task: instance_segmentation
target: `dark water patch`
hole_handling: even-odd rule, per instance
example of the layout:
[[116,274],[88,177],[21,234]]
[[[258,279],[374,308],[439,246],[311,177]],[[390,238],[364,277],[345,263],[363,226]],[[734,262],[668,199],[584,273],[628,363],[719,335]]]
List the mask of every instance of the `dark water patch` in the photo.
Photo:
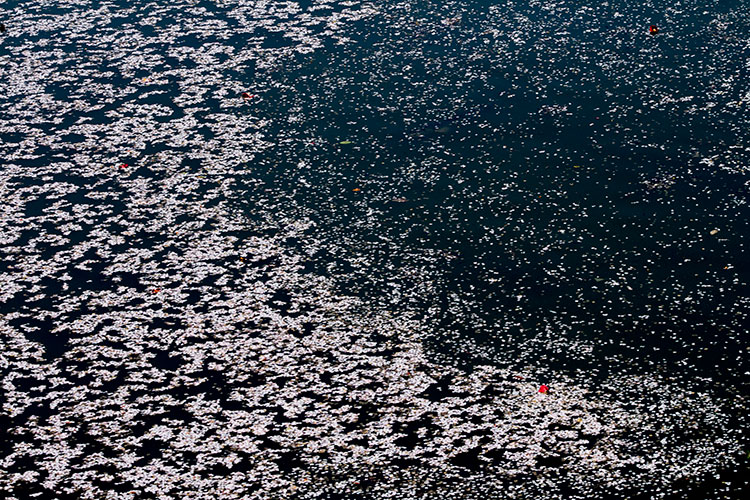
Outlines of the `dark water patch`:
[[140,456],[138,460],[133,464],[137,466],[145,466],[154,460],[158,460],[164,456],[164,450],[168,445],[163,440],[155,439],[143,439],[140,443],[140,447],[138,451]]
[[481,459],[480,449],[476,448],[458,454],[451,458],[451,463],[463,469],[467,469],[469,471],[479,471],[482,467],[487,465],[487,462]]
[[71,336],[69,331],[54,331],[56,324],[55,320],[49,316],[44,316],[36,318],[28,317],[22,317],[13,319],[8,323],[12,326],[22,331],[24,335],[29,341],[39,343],[44,347],[45,359],[54,359],[58,358],[67,352],[69,348],[67,344]]
[[188,395],[193,395],[202,394],[208,399],[224,401],[230,396],[233,386],[227,379],[225,374],[218,370],[208,369],[204,367],[202,371],[194,373],[195,378],[203,380],[199,384],[185,389]]
[[292,306],[292,296],[289,290],[282,289],[277,289],[267,302],[267,304],[284,314],[287,313]]
[[263,37],[263,41],[261,47],[267,49],[277,49],[291,46],[295,43],[291,37],[287,37],[283,32],[277,31],[260,30],[258,34]]
[[279,443],[274,440],[269,438],[269,436],[259,436],[257,446],[262,450],[279,450],[283,448]]
[[397,433],[405,434],[405,436],[399,438],[394,441],[395,444],[409,450],[413,449],[420,443],[433,437],[439,429],[434,423],[432,419],[428,416],[409,422],[398,422],[393,424],[393,431]]
[[289,473],[296,469],[301,469],[305,467],[305,462],[300,451],[295,450],[283,453],[281,453],[275,461],[280,470],[284,473]]
[[427,387],[423,394],[430,400],[433,401],[439,401],[447,397],[451,397],[460,396],[460,394],[453,391],[450,387],[453,378],[449,376],[444,376],[434,383]]
[[537,466],[545,468],[558,468],[563,466],[565,462],[563,456],[549,456],[537,458]]
[[[36,482],[21,482],[16,484],[8,493],[17,498],[44,498],[50,492],[42,485],[44,484],[34,481]],[[65,493],[59,492],[54,495],[55,500],[75,500],[80,498],[78,493]],[[42,480],[48,475],[44,473],[39,476],[38,479]]]
[[150,360],[156,369],[172,371],[177,370],[184,362],[184,360],[178,355],[167,350],[168,351],[158,351]]
[[44,197],[41,197],[27,202],[25,211],[24,215],[27,217],[34,217],[42,215],[47,208],[53,203],[49,199]]
[[69,288],[72,290],[86,290],[99,291],[112,289],[115,285],[111,277],[103,273],[103,272],[109,264],[105,262],[100,261],[95,263],[90,263],[90,268],[85,268],[75,265],[69,267],[68,273],[71,277]]

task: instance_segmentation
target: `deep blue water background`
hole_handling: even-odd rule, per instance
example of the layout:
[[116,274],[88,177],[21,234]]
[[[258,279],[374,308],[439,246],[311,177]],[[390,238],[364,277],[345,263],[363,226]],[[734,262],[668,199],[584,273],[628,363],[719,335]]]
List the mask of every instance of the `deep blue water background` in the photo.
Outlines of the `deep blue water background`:
[[[241,166],[250,173],[237,181],[239,194],[231,199],[239,213],[254,219],[259,231],[274,232],[274,221],[291,216],[316,222],[304,237],[286,243],[311,256],[305,271],[334,277],[341,292],[364,298],[366,306],[424,320],[426,342],[433,357],[466,368],[488,362],[551,381],[561,372],[593,387],[618,374],[656,373],[684,387],[712,391],[719,397],[747,396],[750,374],[747,362],[750,306],[748,240],[748,33],[750,14],[745,1],[631,2],[543,2],[424,2],[387,4],[380,15],[355,23],[346,34],[356,43],[339,45],[330,39],[316,52],[279,57],[272,66],[239,68],[234,76],[263,97],[244,112],[269,120],[264,136],[278,145]],[[281,49],[293,43],[278,33],[264,32],[263,48]],[[186,35],[180,43],[194,47],[212,41],[211,31]],[[67,117],[61,129],[85,115],[103,122],[110,107]],[[171,20],[137,28],[155,39]],[[187,67],[165,46],[165,69]],[[185,159],[184,167],[210,175],[212,166]],[[49,90],[59,101],[70,98],[67,88],[51,85]],[[220,18],[223,11],[210,1],[198,3]],[[165,105],[181,113],[169,98],[155,97],[152,102]],[[154,143],[139,154],[151,155],[167,148]],[[240,51],[249,41],[238,36],[229,42]],[[72,42],[66,49],[87,55],[87,48]],[[124,87],[126,80],[116,75],[106,81]],[[215,111],[221,102],[207,98],[204,105]],[[650,23],[661,27],[657,36],[647,34]],[[103,60],[101,71],[118,67]],[[4,143],[21,139],[4,133]],[[177,93],[176,82],[162,88]],[[131,19],[117,21],[131,29]]]
[[[234,72],[250,91],[262,88],[262,99],[245,109],[248,116],[269,119],[264,137],[279,144],[245,165],[249,179],[236,208],[265,225],[279,213],[316,221],[310,240],[288,242],[313,255],[308,270],[336,277],[341,291],[426,321],[429,347],[442,359],[464,366],[486,361],[551,377],[557,369],[590,381],[625,372],[654,372],[704,388],[747,395],[749,275],[747,185],[748,6],[745,1],[618,2],[422,2],[385,4],[381,14],[355,23],[345,33],[354,43],[337,44],[331,37],[316,52],[279,57],[270,67],[246,66]],[[74,41],[56,40],[58,45],[82,58],[102,57],[101,71],[116,70],[101,82],[125,86],[116,62]],[[115,18],[113,28],[138,29],[158,44],[158,33],[172,24],[168,17],[150,26],[131,18]],[[265,49],[280,49],[294,45],[284,34],[260,29]],[[198,28],[178,41],[185,46],[199,46],[217,39],[217,34]],[[102,109],[69,114],[59,129],[86,115],[98,122],[120,104],[116,101]],[[165,45],[164,70],[190,67]],[[75,87],[49,85],[55,99],[66,100]],[[182,111],[167,97],[156,95],[151,101],[170,107],[178,119]],[[210,175],[211,166],[185,158],[184,166]],[[210,14],[223,19],[224,10],[212,2],[198,2]],[[164,151],[166,144],[147,144],[140,157]],[[228,39],[240,51],[250,43],[248,35]],[[214,111],[221,103],[209,97],[201,104]],[[68,12],[71,8],[45,8],[46,16]],[[176,81],[155,89],[178,92]],[[657,36],[647,34],[651,23],[661,27]],[[2,139],[10,144],[22,138],[6,133]],[[32,168],[40,159],[18,162]]]
[[[747,311],[747,197],[745,107],[727,107],[746,93],[746,52],[740,40],[748,25],[743,2],[686,3],[678,14],[670,2],[575,3],[559,9],[540,3],[512,3],[487,11],[492,2],[443,5],[424,3],[361,23],[354,35],[357,45],[336,46],[283,61],[263,77],[283,84],[265,95],[258,108],[271,116],[299,115],[300,122],[275,121],[271,136],[301,138],[292,148],[281,146],[260,160],[268,184],[279,190],[278,204],[318,222],[315,236],[326,243],[317,255],[317,271],[335,275],[344,290],[433,321],[432,348],[464,363],[487,356],[510,366],[578,372],[583,379],[627,371],[656,371],[687,383],[697,376],[715,381],[709,385],[746,391]],[[577,355],[559,342],[579,342],[593,349]],[[719,154],[723,157],[710,167],[700,160]],[[647,34],[650,23],[662,27],[658,36]],[[429,295],[419,286],[422,281],[432,281]],[[505,42],[515,30],[521,43]],[[369,265],[352,264],[357,257],[365,258]],[[664,96],[689,100],[664,103]],[[715,21],[730,12],[725,26]],[[719,107],[701,109],[712,100]]]

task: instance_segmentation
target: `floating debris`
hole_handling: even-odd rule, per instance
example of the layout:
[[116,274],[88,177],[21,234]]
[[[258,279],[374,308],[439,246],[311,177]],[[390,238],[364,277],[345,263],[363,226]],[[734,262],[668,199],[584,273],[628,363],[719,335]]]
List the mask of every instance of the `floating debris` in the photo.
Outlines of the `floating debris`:
[[749,117],[738,103],[750,99],[745,84],[747,8],[738,4],[710,10],[695,0],[663,8],[671,25],[668,48],[631,29],[652,22],[642,2],[514,2],[479,6],[458,2],[281,1],[196,3],[186,0],[107,4],[107,8],[44,0],[12,10],[12,36],[2,38],[0,98],[0,337],[4,340],[0,362],[0,489],[7,498],[375,498],[381,499],[719,497],[746,491],[749,289],[747,284]]

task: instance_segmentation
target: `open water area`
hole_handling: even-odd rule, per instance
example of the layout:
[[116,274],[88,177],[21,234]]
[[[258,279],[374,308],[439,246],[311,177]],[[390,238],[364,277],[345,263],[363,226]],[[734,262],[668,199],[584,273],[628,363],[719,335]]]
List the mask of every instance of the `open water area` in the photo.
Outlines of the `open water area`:
[[5,1],[0,12],[0,497],[16,499],[667,499],[743,498],[750,490],[748,425],[750,281],[750,3],[742,0],[375,1]]

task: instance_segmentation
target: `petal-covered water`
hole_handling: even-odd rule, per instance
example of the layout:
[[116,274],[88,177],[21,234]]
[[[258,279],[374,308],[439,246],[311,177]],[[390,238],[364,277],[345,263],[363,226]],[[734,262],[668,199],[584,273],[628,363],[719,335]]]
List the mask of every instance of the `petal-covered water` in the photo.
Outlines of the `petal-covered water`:
[[748,207],[749,5],[743,1],[386,2],[335,1],[5,2],[0,11],[0,259],[0,489],[12,498],[585,498],[740,498],[747,488],[748,313]]

